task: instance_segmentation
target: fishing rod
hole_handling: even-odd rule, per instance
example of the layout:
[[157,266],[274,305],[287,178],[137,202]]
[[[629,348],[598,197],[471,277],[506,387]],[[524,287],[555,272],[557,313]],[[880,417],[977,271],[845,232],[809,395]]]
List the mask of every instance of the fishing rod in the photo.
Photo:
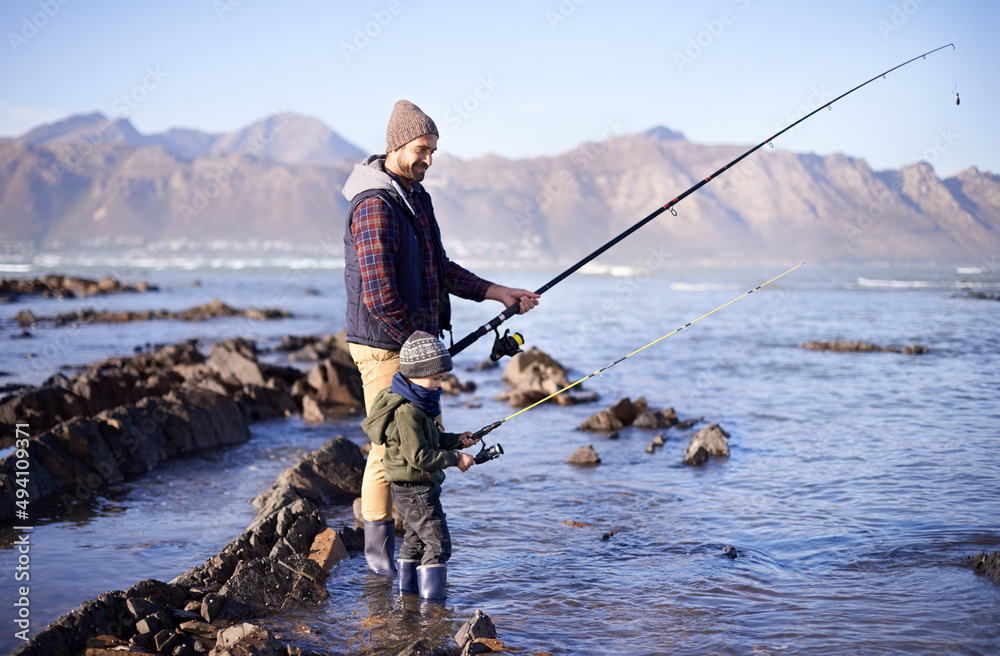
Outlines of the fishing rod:
[[[908,64],[948,47],[956,48],[952,42],[917,56],[875,76],[814,110],[735,158],[710,175],[704,178],[576,263],[536,290],[536,294],[542,294],[605,252],[664,212],[669,210],[675,217],[677,213],[674,206],[768,143],[773,147],[773,140],[811,117],[823,109],[829,108],[838,101],[871,83]],[[454,356],[491,331],[495,332],[496,337],[490,358],[495,362],[505,355],[514,355],[523,343],[523,338],[517,333],[510,335],[509,329],[501,337],[497,328],[505,321],[517,313],[520,304],[515,302],[494,318],[454,344],[449,349],[450,355]],[[956,102],[958,102],[957,84],[956,86]]]
[[[764,282],[724,304],[710,311],[632,352],[608,364],[589,375],[574,382],[507,417],[482,428],[471,435],[471,439],[478,440],[511,419],[536,407],[595,376],[600,375],[608,369],[675,334],[688,328],[699,321],[761,289],[767,285],[805,265],[805,261]],[[474,458],[477,465],[498,457],[503,454],[503,448],[498,444],[488,448],[484,443],[480,452]]]

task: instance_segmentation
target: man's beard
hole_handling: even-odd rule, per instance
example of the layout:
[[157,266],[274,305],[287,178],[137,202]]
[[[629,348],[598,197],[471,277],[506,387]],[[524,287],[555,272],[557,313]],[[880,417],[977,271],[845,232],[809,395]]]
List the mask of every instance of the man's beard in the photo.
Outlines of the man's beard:
[[400,164],[399,166],[404,177],[413,181],[419,182],[423,180],[427,169],[427,166],[419,162],[415,162],[408,164]]

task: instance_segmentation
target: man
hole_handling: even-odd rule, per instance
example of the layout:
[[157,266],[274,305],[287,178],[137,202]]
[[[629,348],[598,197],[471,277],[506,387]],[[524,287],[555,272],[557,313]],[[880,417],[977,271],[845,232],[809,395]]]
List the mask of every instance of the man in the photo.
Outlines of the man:
[[[350,352],[362,376],[366,408],[369,412],[378,391],[390,385],[394,374],[399,370],[399,350],[411,333],[420,330],[438,337],[451,328],[449,293],[475,301],[496,300],[506,307],[518,303],[522,314],[535,306],[539,295],[524,289],[509,288],[482,279],[446,258],[429,193],[419,184],[431,164],[439,135],[435,123],[414,104],[402,99],[395,104],[387,129],[386,155],[373,155],[355,166],[342,191],[350,204],[345,230],[345,280],[347,299],[346,329]],[[383,576],[395,577],[394,550],[395,525],[392,516],[392,498],[382,463],[384,446],[372,445],[362,483],[362,516],[365,522],[365,555],[369,569]]]

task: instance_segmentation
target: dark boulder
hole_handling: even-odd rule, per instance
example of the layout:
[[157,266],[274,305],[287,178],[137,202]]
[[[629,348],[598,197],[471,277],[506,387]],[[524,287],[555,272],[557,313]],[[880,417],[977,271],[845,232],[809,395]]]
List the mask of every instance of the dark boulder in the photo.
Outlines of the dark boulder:
[[579,426],[577,430],[582,430],[598,432],[609,432],[616,431],[633,424],[637,417],[649,409],[644,398],[640,397],[634,403],[627,397],[620,400],[612,406],[589,417]]
[[270,488],[253,499],[251,503],[258,511],[258,519],[269,515],[298,498],[304,498],[319,506],[341,503],[349,503],[360,494],[365,459],[356,445],[342,436],[338,436],[307,455],[297,464],[284,470]]

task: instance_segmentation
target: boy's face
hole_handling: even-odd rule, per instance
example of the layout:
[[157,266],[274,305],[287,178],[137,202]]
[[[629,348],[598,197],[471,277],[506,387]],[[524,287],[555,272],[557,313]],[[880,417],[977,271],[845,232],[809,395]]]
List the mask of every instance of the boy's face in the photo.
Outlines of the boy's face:
[[436,391],[440,389],[443,380],[447,377],[448,373],[441,373],[429,377],[417,378],[409,378],[410,381],[415,384],[431,391]]

